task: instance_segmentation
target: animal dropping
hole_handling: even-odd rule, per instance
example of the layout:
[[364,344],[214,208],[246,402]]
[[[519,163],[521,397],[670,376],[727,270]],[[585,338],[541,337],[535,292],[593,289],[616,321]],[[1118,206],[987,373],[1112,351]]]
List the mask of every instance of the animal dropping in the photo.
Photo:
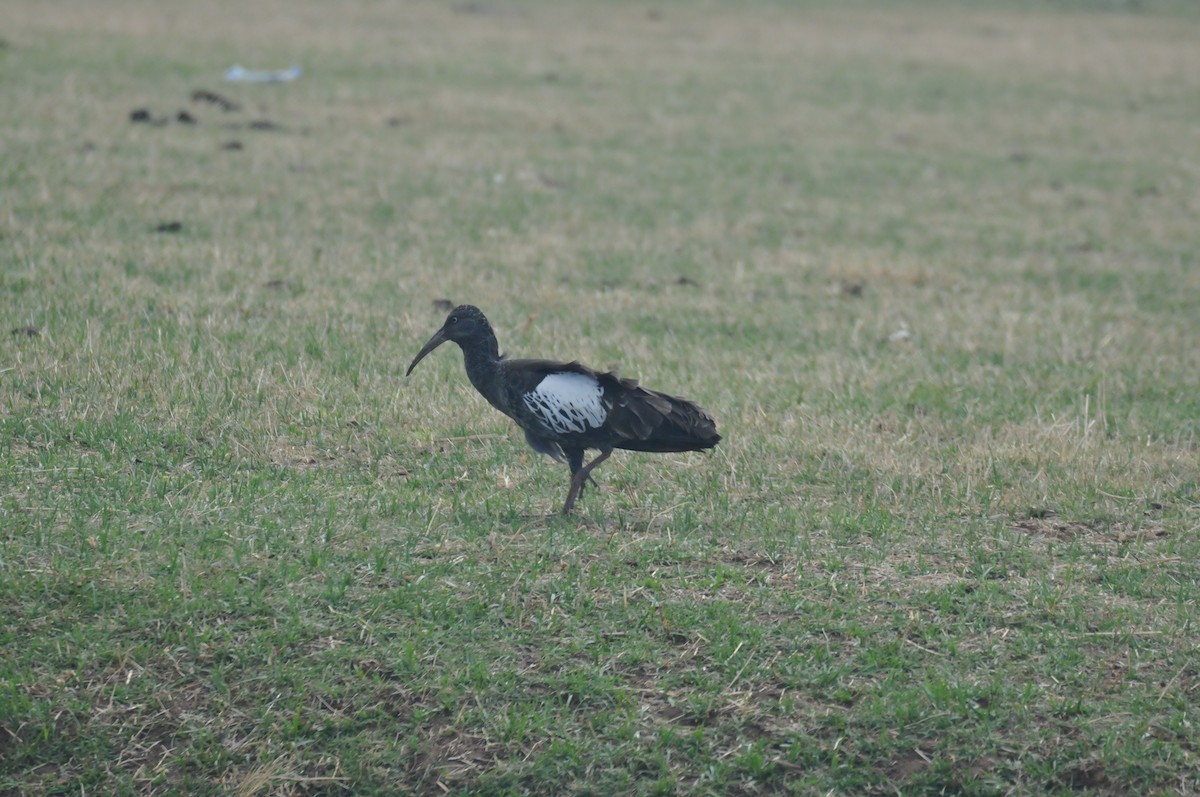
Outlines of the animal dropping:
[[[496,336],[483,312],[472,305],[454,307],[444,323],[415,356],[405,373],[407,377],[424,357],[448,340],[457,344],[463,352],[465,369],[472,384],[488,402],[513,420],[524,431],[527,442],[535,450],[568,465],[571,483],[561,512],[569,514],[591,478],[591,472],[617,449],[664,453],[711,449],[722,439],[711,416],[693,401],[644,388],[633,379],[624,379],[611,372],[599,372],[579,363],[532,359],[511,359],[500,353]],[[599,455],[585,465],[584,454],[587,449],[599,450]]]

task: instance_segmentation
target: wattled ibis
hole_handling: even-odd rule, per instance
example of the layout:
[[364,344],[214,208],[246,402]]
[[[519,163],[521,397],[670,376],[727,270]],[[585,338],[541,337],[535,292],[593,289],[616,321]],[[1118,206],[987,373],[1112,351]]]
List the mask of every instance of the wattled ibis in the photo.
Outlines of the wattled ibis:
[[[561,513],[569,515],[591,474],[616,449],[650,452],[681,452],[713,448],[721,440],[712,417],[694,402],[641,387],[636,381],[586,367],[580,363],[532,359],[511,359],[500,353],[497,338],[485,315],[476,306],[462,305],[452,309],[441,328],[426,342],[407,368],[406,377],[433,349],[450,340],[462,349],[467,376],[478,392],[491,404],[522,427],[528,444],[536,451],[568,464],[571,476],[570,487]],[[587,449],[599,450],[600,454],[584,466],[584,454]]]

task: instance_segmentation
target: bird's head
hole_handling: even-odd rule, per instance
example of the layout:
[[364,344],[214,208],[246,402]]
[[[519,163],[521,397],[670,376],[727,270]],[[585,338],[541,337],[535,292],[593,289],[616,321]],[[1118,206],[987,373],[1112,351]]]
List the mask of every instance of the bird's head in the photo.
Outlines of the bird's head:
[[452,341],[460,345],[485,335],[491,328],[485,316],[477,307],[470,305],[461,305],[452,310],[441,327],[426,343],[411,362],[406,372],[407,377],[422,359],[443,343]]

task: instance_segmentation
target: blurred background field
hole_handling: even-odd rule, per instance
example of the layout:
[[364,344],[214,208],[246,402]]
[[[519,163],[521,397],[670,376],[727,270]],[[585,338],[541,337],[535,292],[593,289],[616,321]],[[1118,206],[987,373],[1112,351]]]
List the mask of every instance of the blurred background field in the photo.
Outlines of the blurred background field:
[[[178,3],[9,0],[0,44],[0,794],[592,794],[1193,793],[1200,788],[1198,639],[1200,366],[1200,8],[1185,2],[514,2]],[[474,393],[449,346],[405,380],[402,369],[443,319],[445,301],[481,305],[512,354],[582,360],[695,399],[714,414],[725,440],[710,455],[615,455],[571,519],[558,518],[566,470],[527,449],[518,430]],[[228,66],[304,69],[292,84],[232,84],[220,78]]]

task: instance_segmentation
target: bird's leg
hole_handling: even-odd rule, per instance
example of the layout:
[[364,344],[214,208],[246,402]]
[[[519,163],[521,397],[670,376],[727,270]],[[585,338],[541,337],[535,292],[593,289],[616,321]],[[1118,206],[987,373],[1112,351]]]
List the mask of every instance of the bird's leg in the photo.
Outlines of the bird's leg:
[[562,511],[564,515],[569,513],[575,501],[582,493],[583,485],[577,482],[577,476],[583,469],[584,448],[564,450],[570,471],[571,477],[568,495]]
[[[585,483],[591,479],[590,474],[592,470],[607,459],[613,451],[612,447],[607,447],[594,459],[586,465],[573,472],[571,484],[566,501],[562,510],[562,514],[566,515],[570,514],[576,500],[582,493]],[[574,452],[571,452],[571,461],[574,462]],[[580,462],[582,462],[582,452],[580,452]]]
[[[572,480],[583,467],[584,448],[566,450],[563,452],[566,456]],[[598,484],[589,475],[585,480],[598,488]],[[581,485],[577,498],[582,496],[586,485]]]
[[578,448],[576,449],[570,449],[563,452],[566,456],[571,477],[573,482],[575,475],[583,468],[584,449]]

